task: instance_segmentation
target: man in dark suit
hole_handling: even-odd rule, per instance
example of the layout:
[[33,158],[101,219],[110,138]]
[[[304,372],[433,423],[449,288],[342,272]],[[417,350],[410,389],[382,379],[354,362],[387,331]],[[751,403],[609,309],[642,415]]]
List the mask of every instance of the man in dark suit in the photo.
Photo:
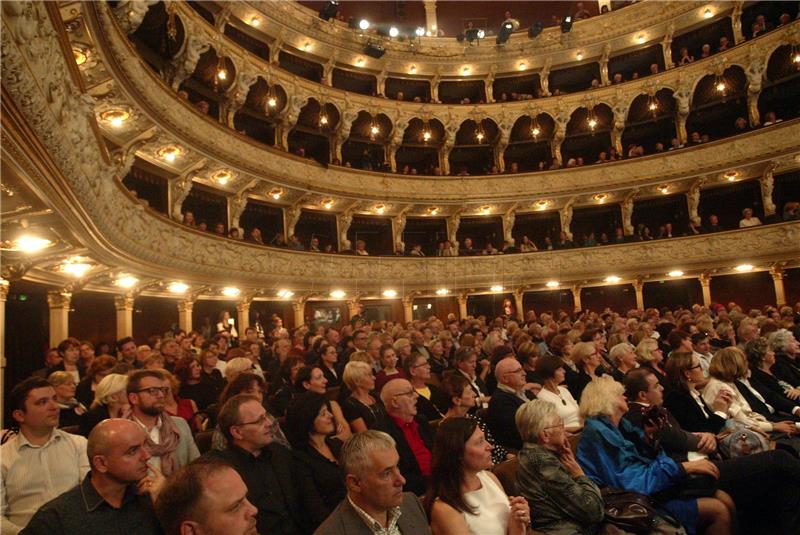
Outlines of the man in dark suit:
[[402,379],[393,379],[386,384],[381,391],[381,399],[386,409],[388,415],[386,432],[394,439],[399,457],[399,469],[406,481],[406,490],[422,496],[426,491],[428,479],[431,473],[431,454],[433,443],[433,432],[425,418],[417,414],[417,399],[419,395],[408,380]]
[[507,448],[518,450],[522,448],[522,441],[515,423],[515,415],[518,408],[534,396],[525,390],[526,380],[525,372],[520,363],[513,356],[502,359],[495,367],[495,375],[498,385],[490,400],[487,414],[486,421],[497,443]]
[[[418,498],[411,493],[402,491],[405,480],[400,470],[400,456],[395,448],[395,441],[384,432],[372,430],[353,435],[343,446],[340,457],[348,491],[347,498],[336,508],[316,531],[314,535],[372,535],[377,532],[405,535],[430,535],[431,533],[425,513]],[[398,382],[394,380],[386,385]]]
[[218,425],[229,443],[225,450],[212,450],[205,456],[220,458],[231,464],[241,477],[248,489],[247,498],[258,510],[256,520],[258,532],[273,535],[299,535],[308,532],[302,510],[301,498],[295,484],[296,478],[294,472],[291,453],[283,446],[273,442],[273,421],[257,397],[241,394],[230,398],[221,409],[218,416]]

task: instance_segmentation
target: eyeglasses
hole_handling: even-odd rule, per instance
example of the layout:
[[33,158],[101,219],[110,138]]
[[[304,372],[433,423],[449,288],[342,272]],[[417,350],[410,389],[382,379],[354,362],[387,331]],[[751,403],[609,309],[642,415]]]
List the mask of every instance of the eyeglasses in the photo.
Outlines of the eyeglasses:
[[430,366],[430,364],[426,359],[426,361],[421,363],[414,366],[412,367],[416,369],[417,368],[426,366]]
[[248,422],[243,422],[235,425],[240,426],[251,425],[255,424],[258,425],[262,425],[270,421],[271,421],[271,417],[267,413],[263,413],[258,419]]
[[555,428],[564,428],[565,426],[564,422],[562,420],[561,422],[555,425],[546,427],[544,428],[545,430]]
[[160,394],[163,396],[167,396],[171,390],[170,387],[150,387],[148,388],[144,388],[136,391],[135,393],[139,393],[146,392],[151,396],[156,397]]
[[417,394],[416,390],[414,390],[413,387],[410,391],[398,393],[393,397],[404,396],[416,396]]

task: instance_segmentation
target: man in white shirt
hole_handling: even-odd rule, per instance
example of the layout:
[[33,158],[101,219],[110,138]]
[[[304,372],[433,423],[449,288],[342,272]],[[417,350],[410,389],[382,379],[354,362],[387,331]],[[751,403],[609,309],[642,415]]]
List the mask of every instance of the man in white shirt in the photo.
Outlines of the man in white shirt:
[[59,410],[53,387],[44,379],[32,377],[17,385],[12,391],[10,397],[13,418],[19,426],[19,433],[0,448],[2,472],[0,531],[5,535],[16,535],[27,525],[33,515],[42,505],[78,485],[90,468],[86,452],[87,442],[85,438],[58,430]]

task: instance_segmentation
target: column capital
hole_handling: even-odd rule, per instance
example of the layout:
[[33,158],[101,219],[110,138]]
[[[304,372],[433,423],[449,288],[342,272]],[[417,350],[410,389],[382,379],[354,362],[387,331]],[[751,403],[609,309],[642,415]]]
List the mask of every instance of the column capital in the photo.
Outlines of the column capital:
[[134,308],[134,296],[131,294],[125,294],[123,295],[114,295],[114,301],[115,307],[117,311],[132,311]]
[[643,288],[644,281],[640,278],[637,278],[632,281],[634,288],[637,292],[641,292]]
[[51,290],[53,291],[48,291],[47,298],[49,308],[68,308],[70,305],[72,293],[61,290]]
[[457,297],[459,303],[466,303],[469,295],[469,292],[461,292]]
[[522,286],[514,289],[512,293],[515,298],[521,298],[524,294],[527,289],[527,286]]
[[0,301],[6,301],[9,290],[9,281],[5,279],[0,279]]
[[582,286],[578,284],[574,284],[570,289],[573,294],[573,296],[577,295],[579,296],[582,289]]
[[702,272],[698,277],[698,279],[700,282],[702,286],[706,286],[710,285],[711,277],[710,273],[706,272]]
[[302,301],[297,301],[292,303],[292,307],[294,312],[303,311],[305,306],[305,300],[300,300]]
[[193,308],[194,301],[188,300],[182,300],[178,301],[177,306],[179,312],[190,312],[194,309]]
[[771,276],[774,281],[783,280],[784,276],[784,270],[782,265],[778,264],[775,264],[770,267],[769,272]]
[[251,305],[252,300],[246,300],[236,304],[236,308],[237,312],[241,312],[248,311]]

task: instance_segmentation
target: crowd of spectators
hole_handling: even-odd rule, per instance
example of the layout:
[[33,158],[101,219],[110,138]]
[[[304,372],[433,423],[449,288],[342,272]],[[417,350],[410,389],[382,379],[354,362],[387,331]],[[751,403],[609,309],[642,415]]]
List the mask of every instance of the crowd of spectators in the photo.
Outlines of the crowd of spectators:
[[546,533],[594,532],[604,528],[608,486],[648,496],[658,508],[652,522],[708,535],[731,533],[738,524],[745,533],[794,533],[800,526],[800,404],[800,306],[743,310],[733,302],[723,306],[572,313],[547,311],[487,317],[368,322],[356,315],[346,325],[302,325],[289,331],[276,315],[269,325],[247,326],[241,339],[226,325],[207,340],[200,331],[171,330],[140,345],[126,337],[112,348],[68,338],[47,353],[47,368],[13,387],[9,399],[14,427],[2,433],[3,533],[106,533],[110,525],[144,534],[342,534],[361,533],[523,535],[530,528]]

